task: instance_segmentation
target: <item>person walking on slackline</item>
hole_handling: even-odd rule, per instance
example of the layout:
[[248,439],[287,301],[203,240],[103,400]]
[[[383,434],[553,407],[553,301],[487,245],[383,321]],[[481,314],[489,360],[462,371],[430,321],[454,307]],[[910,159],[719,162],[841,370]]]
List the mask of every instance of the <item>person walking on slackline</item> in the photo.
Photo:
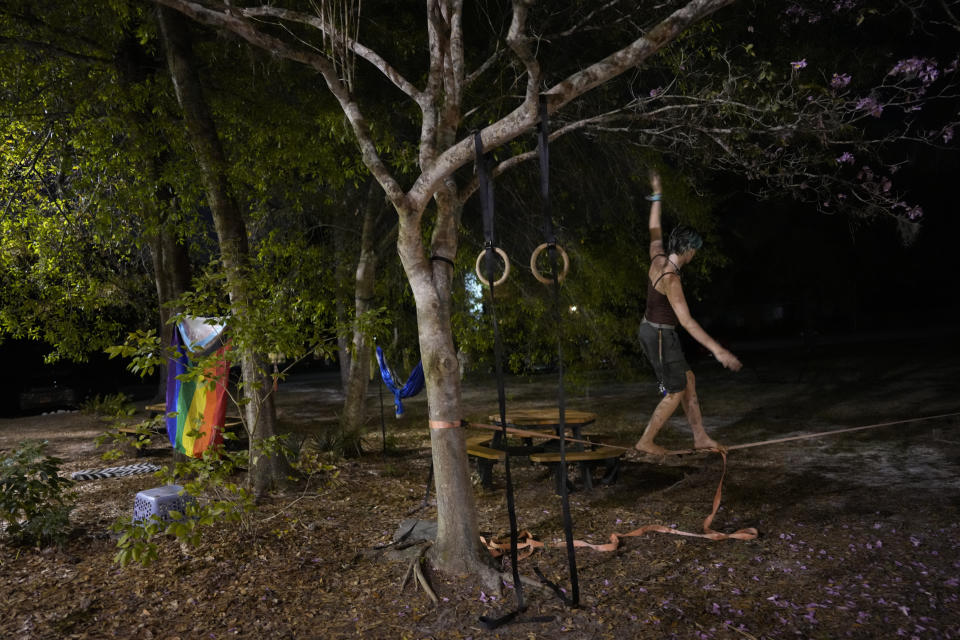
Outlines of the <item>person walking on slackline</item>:
[[653,194],[647,198],[651,201],[649,220],[651,264],[648,273],[646,308],[638,333],[642,347],[656,374],[663,397],[655,409],[635,449],[639,452],[663,456],[669,451],[653,442],[657,434],[679,405],[683,407],[693,433],[695,449],[715,449],[721,446],[705,432],[696,391],[694,375],[684,357],[677,332],[677,324],[681,325],[691,336],[711,352],[723,366],[736,372],[743,366],[739,359],[714,340],[691,315],[683,291],[680,274],[681,268],[690,262],[703,242],[697,231],[681,226],[671,232],[665,249],[662,237],[661,216],[662,193],[659,174],[651,170],[650,177]]

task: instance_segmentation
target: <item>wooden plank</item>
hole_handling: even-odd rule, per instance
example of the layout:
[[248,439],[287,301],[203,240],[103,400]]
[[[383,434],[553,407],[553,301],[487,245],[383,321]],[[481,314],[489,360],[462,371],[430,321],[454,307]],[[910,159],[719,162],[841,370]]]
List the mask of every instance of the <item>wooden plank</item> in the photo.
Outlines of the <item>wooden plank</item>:
[[467,448],[475,446],[484,446],[488,444],[491,440],[492,435],[488,434],[481,434],[479,435],[471,436],[466,439]]
[[[614,447],[600,447],[594,450],[584,451],[567,451],[565,457],[567,462],[602,460],[617,458],[625,454],[622,449]],[[530,455],[530,459],[535,462],[552,463],[560,462],[560,452],[544,452]]]
[[494,449],[483,446],[475,445],[467,447],[467,453],[473,456],[487,459],[498,460],[503,460],[505,457],[505,451]]

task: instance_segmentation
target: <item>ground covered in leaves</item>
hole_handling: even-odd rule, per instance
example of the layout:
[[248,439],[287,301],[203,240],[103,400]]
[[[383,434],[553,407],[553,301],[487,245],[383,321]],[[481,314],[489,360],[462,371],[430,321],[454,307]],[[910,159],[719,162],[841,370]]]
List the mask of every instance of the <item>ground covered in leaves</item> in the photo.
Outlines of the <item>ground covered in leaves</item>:
[[[435,518],[432,497],[422,509],[429,463],[424,400],[410,399],[406,418],[397,421],[387,406],[387,454],[383,454],[377,391],[370,390],[371,429],[365,458],[335,461],[338,474],[320,474],[266,501],[241,523],[210,527],[199,547],[189,548],[169,539],[161,544],[159,561],[148,567],[115,565],[111,521],[132,510],[135,493],[159,484],[151,475],[78,482],[73,536],[63,548],[21,549],[0,545],[0,637],[14,639],[83,638],[638,638],[960,638],[960,416],[958,335],[946,333],[919,343],[867,343],[741,352],[747,368],[734,376],[707,362],[694,363],[709,432],[729,445],[946,414],[950,416],[730,451],[717,531],[756,527],[758,539],[718,541],[654,533],[624,540],[616,552],[577,551],[580,607],[570,608],[548,589],[524,588],[528,610],[519,622],[490,631],[479,620],[511,611],[516,601],[512,587],[494,594],[470,576],[450,576],[425,568],[440,603],[435,604],[412,582],[401,585],[409,564],[376,547],[389,543],[406,517]],[[653,523],[691,532],[700,532],[722,472],[719,455],[698,455],[664,462],[624,461],[618,483],[570,494],[575,537],[594,542]],[[8,450],[25,438],[48,438],[51,451],[64,459],[63,472],[144,461],[168,462],[161,454],[104,463],[92,443],[105,426],[102,418],[75,412],[0,421],[0,449]],[[574,382],[567,406],[599,413],[596,429],[617,443],[632,444],[656,400],[650,381],[612,382],[599,375]],[[563,539],[561,505],[548,469],[517,458],[513,468],[519,526],[544,542]],[[334,374],[301,374],[283,383],[279,398],[285,425],[299,433],[333,428],[339,397]],[[509,530],[502,465],[496,466],[494,492],[475,487],[482,534],[504,534]],[[507,408],[547,407],[556,399],[555,376],[508,380]],[[535,568],[572,594],[565,549],[548,547],[519,562],[522,574],[533,577]],[[497,409],[494,381],[472,377],[464,383],[467,417],[479,421]],[[662,436],[663,445],[681,449],[690,441],[681,419],[675,419]],[[522,622],[533,616],[550,616],[550,622]]]

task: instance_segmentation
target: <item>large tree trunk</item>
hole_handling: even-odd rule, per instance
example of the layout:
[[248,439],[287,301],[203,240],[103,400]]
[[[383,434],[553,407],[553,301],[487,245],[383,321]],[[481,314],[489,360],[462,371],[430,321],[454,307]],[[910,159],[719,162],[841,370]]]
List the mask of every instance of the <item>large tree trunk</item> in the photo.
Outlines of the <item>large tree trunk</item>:
[[[421,356],[425,377],[437,502],[438,524],[437,540],[431,551],[439,567],[451,572],[476,571],[484,556],[480,544],[473,490],[470,480],[464,430],[460,425],[462,416],[459,366],[450,324],[452,267],[442,260],[429,260],[425,254],[419,223],[410,222],[417,217],[400,211],[400,228],[397,246],[416,301]],[[459,202],[445,194],[437,194],[438,214],[432,242],[433,255],[453,259],[456,252],[456,221],[459,217]]]
[[[179,13],[158,7],[158,14],[172,80],[196,156],[207,199],[214,221],[231,301],[232,327],[242,329],[252,303],[251,295],[245,273],[250,256],[245,225],[239,207],[229,191],[226,173],[226,163],[214,121],[202,93],[201,84],[193,64],[192,48],[185,20]],[[260,448],[262,440],[276,434],[276,412],[266,357],[240,337],[237,341],[241,368],[245,423],[250,440],[250,458],[249,477],[255,492],[261,494],[277,484],[285,475],[285,462],[281,455],[263,453]]]

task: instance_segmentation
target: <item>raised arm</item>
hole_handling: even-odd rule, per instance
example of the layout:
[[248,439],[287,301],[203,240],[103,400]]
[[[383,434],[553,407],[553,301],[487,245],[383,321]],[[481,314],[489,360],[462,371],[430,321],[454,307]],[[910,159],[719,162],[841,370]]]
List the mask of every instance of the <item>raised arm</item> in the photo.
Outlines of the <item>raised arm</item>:
[[662,208],[661,203],[662,193],[660,175],[654,168],[649,171],[649,178],[653,192],[649,197],[651,204],[649,218],[650,246],[650,258],[665,253],[662,236],[661,212]]

